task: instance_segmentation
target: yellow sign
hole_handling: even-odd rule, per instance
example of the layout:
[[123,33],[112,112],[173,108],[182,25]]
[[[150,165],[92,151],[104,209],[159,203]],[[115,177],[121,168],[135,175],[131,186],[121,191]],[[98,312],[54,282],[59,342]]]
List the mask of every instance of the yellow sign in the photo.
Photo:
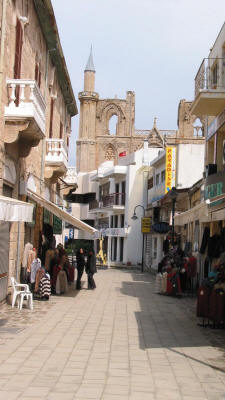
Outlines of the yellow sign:
[[176,147],[167,147],[166,150],[166,166],[165,171],[166,169],[165,186],[165,193],[169,192],[172,188],[172,187],[176,186]]
[[142,233],[150,233],[151,223],[151,221],[149,217],[144,217],[141,222],[142,224]]

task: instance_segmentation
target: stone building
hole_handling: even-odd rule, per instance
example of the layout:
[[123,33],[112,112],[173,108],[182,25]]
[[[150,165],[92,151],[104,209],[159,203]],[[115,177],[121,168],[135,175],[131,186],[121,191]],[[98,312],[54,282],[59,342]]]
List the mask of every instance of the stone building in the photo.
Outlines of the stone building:
[[[156,124],[156,119],[152,130],[139,130],[135,129],[135,93],[127,90],[126,99],[101,99],[95,89],[95,69],[93,60],[92,49],[84,72],[84,90],[79,93],[80,107],[80,116],[79,137],[77,141],[77,172],[86,172],[94,170],[103,162],[113,160],[116,165],[118,161],[119,154],[125,152],[128,154],[132,153],[142,148],[145,139],[147,138],[149,142],[149,147],[156,147],[160,148],[164,145],[165,137],[172,134],[175,135],[176,131],[168,131],[158,130]],[[113,117],[116,118],[116,126],[112,132],[110,129],[110,122]]]
[[78,113],[74,95],[66,65],[62,49],[52,6],[51,0],[0,0],[0,22],[1,26],[0,49],[0,149],[1,153],[0,162],[0,195],[22,200],[34,204],[33,223],[13,222],[0,222],[0,231],[4,228],[9,245],[9,251],[4,254],[7,259],[4,268],[0,264],[0,300],[6,296],[8,280],[12,276],[19,277],[24,244],[30,242],[38,249],[40,245],[40,234],[45,224],[51,227],[54,234],[54,225],[57,221],[53,211],[61,215],[58,207],[54,208],[54,203],[62,206],[61,185],[61,180],[67,172],[68,164],[68,151],[71,128],[71,118]]

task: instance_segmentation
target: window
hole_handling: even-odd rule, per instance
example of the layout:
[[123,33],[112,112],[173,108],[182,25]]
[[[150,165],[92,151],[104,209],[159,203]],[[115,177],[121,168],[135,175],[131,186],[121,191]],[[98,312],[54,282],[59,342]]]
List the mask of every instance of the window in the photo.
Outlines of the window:
[[156,259],[157,257],[157,237],[154,237],[153,240],[153,259]]
[[54,106],[54,99],[51,99],[50,112],[50,119],[49,134],[49,138],[52,138],[53,136],[53,122]]
[[21,63],[22,53],[23,35],[22,27],[21,23],[17,17],[16,30],[16,41],[15,54],[14,73],[14,78],[16,79],[20,79],[21,73]]
[[212,83],[213,85],[217,85],[218,79],[218,65],[217,63],[213,66],[212,71]]
[[115,226],[113,227],[118,228],[118,215],[116,215],[115,218]]
[[164,182],[165,180],[165,171],[164,169],[161,173],[161,182]]
[[35,79],[40,89],[41,83],[41,76],[40,65],[41,64],[37,63],[35,65]]
[[156,185],[159,185],[160,179],[160,174],[156,174]]
[[125,222],[124,218],[124,214],[122,214],[121,217],[121,228],[124,228],[124,220]]
[[110,118],[109,123],[109,134],[112,135],[116,135],[117,133],[118,115],[117,117],[117,115],[114,115]]
[[152,189],[153,187],[153,177],[149,179],[148,180],[148,190]]
[[63,125],[61,121],[60,123],[60,139],[64,138],[63,137]]

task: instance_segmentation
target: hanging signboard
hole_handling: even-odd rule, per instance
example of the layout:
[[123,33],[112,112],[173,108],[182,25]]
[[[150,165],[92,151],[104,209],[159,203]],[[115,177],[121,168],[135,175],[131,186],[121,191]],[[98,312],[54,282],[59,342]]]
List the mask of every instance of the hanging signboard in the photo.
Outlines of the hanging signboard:
[[141,227],[142,233],[150,233],[151,225],[151,221],[150,217],[144,217],[143,219],[142,217],[141,223]]
[[176,147],[167,147],[166,150],[166,174],[165,189],[165,193],[168,193],[172,188],[176,186]]
[[56,216],[54,214],[53,216],[53,234],[62,234],[62,220]]

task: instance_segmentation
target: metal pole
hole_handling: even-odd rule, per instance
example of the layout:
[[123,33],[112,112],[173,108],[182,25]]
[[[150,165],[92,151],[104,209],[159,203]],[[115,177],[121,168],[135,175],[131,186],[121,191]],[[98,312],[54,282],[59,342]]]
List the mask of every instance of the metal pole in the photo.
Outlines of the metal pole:
[[142,262],[141,271],[143,274],[144,270],[144,240],[145,236],[143,232],[143,236],[142,234],[143,238],[142,249]]
[[172,246],[174,246],[174,220],[175,208],[175,204],[176,200],[174,199],[172,199]]

